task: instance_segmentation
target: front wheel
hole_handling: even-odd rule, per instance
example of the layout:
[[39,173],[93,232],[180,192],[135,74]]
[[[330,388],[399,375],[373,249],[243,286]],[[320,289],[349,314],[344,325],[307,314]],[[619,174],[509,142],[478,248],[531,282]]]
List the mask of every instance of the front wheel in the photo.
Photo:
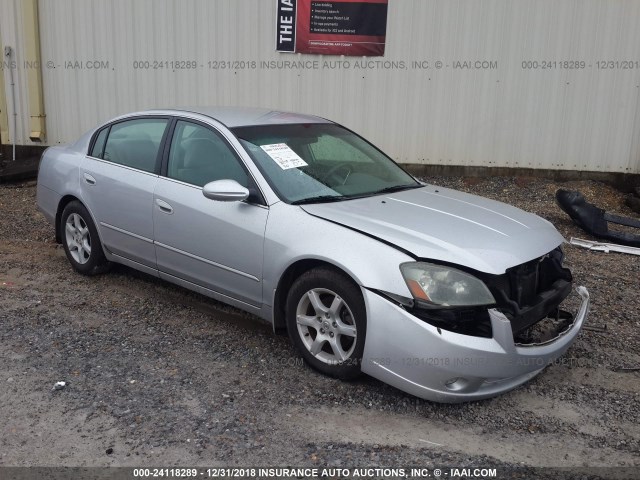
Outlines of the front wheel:
[[94,275],[106,271],[109,265],[101,246],[97,230],[86,207],[77,201],[72,201],[65,208],[61,216],[62,243],[67,257],[73,268],[78,272],[85,275]]
[[328,375],[342,379],[353,379],[360,374],[366,331],[366,310],[360,288],[344,275],[337,271],[327,268],[317,268],[302,275],[293,284],[287,298],[286,313],[288,332],[292,341],[307,363],[316,369]]

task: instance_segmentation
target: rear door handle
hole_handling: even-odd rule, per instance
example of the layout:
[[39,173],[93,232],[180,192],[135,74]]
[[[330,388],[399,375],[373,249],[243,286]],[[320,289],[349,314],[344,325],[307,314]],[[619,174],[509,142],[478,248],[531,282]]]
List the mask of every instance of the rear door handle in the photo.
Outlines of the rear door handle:
[[160,199],[156,199],[155,201],[160,211],[167,214],[172,214],[173,212],[173,207],[169,204],[166,202]]
[[85,182],[86,183],[90,185],[95,185],[96,183],[96,181],[94,177],[89,174],[85,173],[83,174]]

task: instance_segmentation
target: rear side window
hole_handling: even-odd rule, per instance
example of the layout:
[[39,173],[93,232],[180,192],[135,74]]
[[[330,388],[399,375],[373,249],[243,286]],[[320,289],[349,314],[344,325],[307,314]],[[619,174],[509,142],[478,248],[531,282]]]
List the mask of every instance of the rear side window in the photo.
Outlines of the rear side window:
[[[167,119],[137,119],[122,122],[112,125],[107,138],[101,158],[117,164],[153,173],[156,169],[158,155],[163,136],[169,122]],[[98,136],[94,150],[99,145],[102,131]]]
[[109,127],[105,127],[105,128],[101,130],[97,137],[92,149],[90,153],[91,156],[97,158],[103,158],[104,148],[107,137],[109,131]]

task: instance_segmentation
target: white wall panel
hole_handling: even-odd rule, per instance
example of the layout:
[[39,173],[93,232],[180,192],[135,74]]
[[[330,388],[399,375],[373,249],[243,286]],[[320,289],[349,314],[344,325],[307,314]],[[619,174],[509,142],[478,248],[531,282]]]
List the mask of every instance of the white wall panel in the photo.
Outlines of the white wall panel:
[[[366,60],[405,61],[406,69],[355,69],[355,61],[364,59],[282,54],[275,52],[275,0],[39,0],[43,62],[52,62],[57,67],[43,70],[49,144],[67,143],[99,122],[124,112],[154,107],[186,105],[254,105],[311,113],[337,120],[373,140],[400,162],[451,165],[521,167],[640,173],[640,0],[390,0],[386,57]],[[262,69],[210,70],[208,61],[242,61],[295,60],[350,61],[350,69],[322,68],[315,70]],[[19,0],[0,0],[2,43],[20,46]],[[196,60],[197,70],[134,70],[133,61]],[[523,60],[552,61],[577,60],[586,62],[586,69],[523,70]],[[109,61],[108,70],[68,69],[64,61]],[[452,69],[453,61],[497,61],[497,69]],[[634,61],[633,69],[598,70],[596,61]],[[18,70],[22,129],[26,129],[24,78]],[[430,69],[412,69],[412,61],[428,61]],[[435,69],[435,61],[443,62],[442,69]]]

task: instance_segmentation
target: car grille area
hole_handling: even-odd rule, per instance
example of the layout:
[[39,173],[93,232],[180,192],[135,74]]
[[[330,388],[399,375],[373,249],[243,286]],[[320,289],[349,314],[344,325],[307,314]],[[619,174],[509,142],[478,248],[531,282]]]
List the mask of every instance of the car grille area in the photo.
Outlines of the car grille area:
[[558,247],[547,255],[509,269],[505,274],[497,276],[487,276],[483,278],[496,300],[497,306],[511,322],[513,332],[515,336],[548,317],[555,317],[558,313],[559,306],[572,290],[572,276],[570,270],[562,266],[563,252]]

